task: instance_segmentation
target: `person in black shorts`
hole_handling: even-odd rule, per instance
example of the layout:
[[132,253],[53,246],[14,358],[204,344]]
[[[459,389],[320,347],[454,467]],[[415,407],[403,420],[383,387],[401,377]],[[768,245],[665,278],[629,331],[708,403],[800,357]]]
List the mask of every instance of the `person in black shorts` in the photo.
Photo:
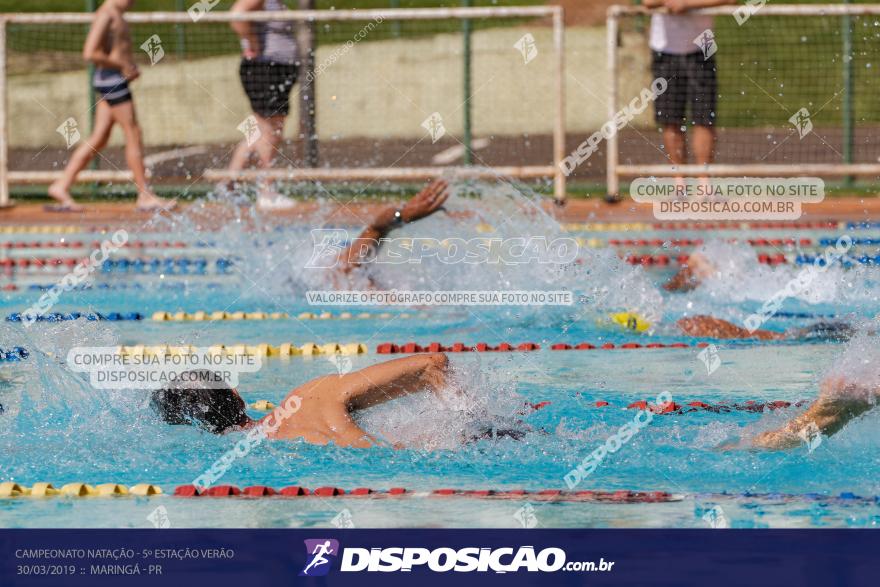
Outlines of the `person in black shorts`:
[[[236,172],[244,169],[253,154],[257,154],[260,168],[267,169],[273,167],[279,155],[285,122],[290,109],[290,95],[297,78],[298,54],[293,21],[281,20],[265,22],[235,22],[230,25],[240,38],[242,50],[242,59],[239,70],[241,82],[254,114],[239,126],[246,138],[236,147],[230,162],[229,169]],[[294,201],[281,195],[262,182],[258,187],[258,208],[271,210],[293,208]],[[235,12],[266,11],[283,11],[288,10],[281,0],[237,0],[231,10]]]
[[671,164],[680,165],[687,163],[687,129],[691,130],[690,149],[697,164],[704,165],[712,163],[714,158],[716,114],[717,108],[717,73],[714,53],[717,48],[712,30],[713,20],[711,16],[684,14],[691,10],[722,5],[735,4],[735,0],[644,0],[643,4],[649,8],[666,8],[669,13],[652,15],[650,45],[653,57],[652,70],[654,78],[664,78],[668,85],[667,91],[655,99],[655,120],[663,129],[664,146]]

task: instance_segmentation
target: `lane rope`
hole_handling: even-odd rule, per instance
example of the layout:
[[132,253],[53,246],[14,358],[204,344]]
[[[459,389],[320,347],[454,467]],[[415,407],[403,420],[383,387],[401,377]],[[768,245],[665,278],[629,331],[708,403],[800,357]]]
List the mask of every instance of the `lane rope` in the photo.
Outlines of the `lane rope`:
[[[810,400],[800,400],[796,402],[792,402],[781,400],[761,402],[756,400],[748,400],[742,403],[731,404],[724,402],[711,404],[700,401],[692,401],[682,406],[673,401],[659,406],[651,404],[646,400],[640,400],[626,405],[625,409],[649,410],[655,414],[666,415],[681,415],[698,412],[726,413],[737,412],[743,412],[762,413],[766,411],[773,411],[793,407],[801,407],[810,403]],[[611,403],[605,400],[598,400],[594,402],[596,408],[612,407]]]
[[831,502],[841,505],[869,505],[880,504],[880,496],[862,496],[846,491],[836,494],[809,493],[797,494],[775,492],[707,493],[672,493],[664,491],[602,490],[567,491],[556,489],[535,490],[513,489],[471,489],[441,488],[430,490],[415,490],[399,487],[384,489],[359,487],[348,490],[333,486],[323,486],[314,488],[292,485],[277,489],[270,486],[256,484],[241,488],[234,485],[219,485],[202,489],[190,484],[176,486],[168,496],[158,484],[141,483],[131,486],[113,483],[104,483],[95,485],[79,482],[68,483],[57,487],[47,482],[34,483],[31,487],[15,482],[0,482],[0,498],[116,498],[133,497],[210,498],[363,498],[377,499],[460,498],[495,500],[512,500],[632,504],[681,502],[688,499],[699,500],[740,500],[782,502]]
[[[367,345],[363,343],[322,343],[307,342],[303,344],[285,343],[274,345],[266,343],[225,345],[221,344],[206,345],[210,353],[233,355],[248,355],[266,357],[310,356],[319,355],[354,355],[365,354],[369,352]],[[527,342],[514,346],[504,342],[494,347],[485,343],[468,344],[457,342],[449,346],[433,343],[423,346],[412,342],[399,345],[392,343],[382,343],[377,346],[375,352],[379,354],[405,354],[435,352],[457,353],[462,352],[531,352],[541,350],[541,346],[537,343]],[[710,343],[702,342],[692,344],[678,342],[669,344],[653,343],[644,345],[637,343],[626,343],[618,345],[606,343],[597,346],[589,343],[579,343],[575,345],[564,343],[556,343],[549,348],[553,351],[574,350],[619,350],[705,348]],[[194,353],[195,345],[141,344],[117,346],[117,353],[126,356],[160,356],[189,355]],[[21,347],[15,347],[25,353],[20,359],[28,358],[30,352]]]
[[[222,311],[170,312],[160,311],[152,314],[149,320],[157,322],[204,321],[233,321],[278,320],[294,319],[299,320],[337,320],[360,319],[407,319],[425,316],[405,313],[357,313],[343,312],[335,314],[330,312],[304,312],[292,317],[286,312],[246,312],[242,311],[228,312]],[[107,313],[74,311],[68,313],[52,312],[37,317],[38,322],[60,322],[81,319],[92,321],[138,321],[147,319],[145,315],[138,312],[111,312]],[[19,311],[6,316],[7,322],[21,322],[23,318]]]

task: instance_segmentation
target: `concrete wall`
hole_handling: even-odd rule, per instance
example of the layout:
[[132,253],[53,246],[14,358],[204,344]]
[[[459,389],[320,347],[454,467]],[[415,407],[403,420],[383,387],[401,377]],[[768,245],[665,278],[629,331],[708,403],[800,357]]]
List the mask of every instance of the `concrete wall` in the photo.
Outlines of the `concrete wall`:
[[[425,38],[364,42],[347,49],[344,45],[320,47],[316,64],[330,64],[318,76],[318,122],[321,141],[356,137],[419,139],[427,134],[420,125],[432,112],[440,112],[448,133],[461,133],[463,113],[461,35],[443,34]],[[242,137],[236,127],[250,112],[238,79],[238,58],[231,56],[174,63],[169,56],[155,66],[144,66],[142,78],[133,83],[138,111],[148,146],[232,143]],[[534,26],[477,31],[473,38],[473,115],[475,135],[550,134],[553,126],[555,80],[551,30]],[[10,139],[12,147],[63,146],[63,138],[54,131],[70,115],[87,129],[88,113],[85,71],[65,73],[16,75],[9,79]],[[566,124],[572,136],[590,133],[607,120],[607,78],[604,27],[576,28],[566,30]],[[647,52],[628,51],[622,80],[621,97],[626,103],[650,82]],[[535,37],[538,55],[527,65],[514,45],[527,31]],[[297,109],[295,105],[285,133],[292,138],[297,132]],[[633,37],[626,42],[642,43]]]

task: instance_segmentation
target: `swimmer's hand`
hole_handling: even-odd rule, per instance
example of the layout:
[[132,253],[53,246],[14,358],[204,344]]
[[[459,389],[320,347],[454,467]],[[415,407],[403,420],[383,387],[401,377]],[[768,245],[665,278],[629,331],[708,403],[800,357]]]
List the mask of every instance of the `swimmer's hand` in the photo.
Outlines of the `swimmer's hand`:
[[449,197],[448,186],[447,182],[443,180],[435,180],[405,204],[401,211],[402,220],[407,223],[413,222],[431,215],[440,209]]

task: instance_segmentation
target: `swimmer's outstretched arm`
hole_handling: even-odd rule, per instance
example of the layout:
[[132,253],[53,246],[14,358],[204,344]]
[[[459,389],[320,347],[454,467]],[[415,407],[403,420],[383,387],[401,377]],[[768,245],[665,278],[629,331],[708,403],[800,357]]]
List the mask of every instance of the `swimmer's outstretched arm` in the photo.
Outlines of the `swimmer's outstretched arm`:
[[448,360],[447,355],[440,353],[430,353],[397,359],[369,367],[343,376],[337,380],[336,387],[342,401],[352,410],[362,409],[383,403],[405,395],[419,392],[427,388],[435,392],[445,385]]
[[876,406],[876,402],[880,395],[880,388],[872,388],[841,378],[833,378],[823,382],[818,399],[801,415],[793,419],[781,428],[760,434],[753,441],[754,447],[773,449],[784,449],[793,448],[803,443],[802,432],[813,424],[825,435],[830,436],[836,433],[852,420]]
[[340,269],[346,273],[359,266],[368,258],[377,254],[380,239],[384,238],[392,229],[400,225],[413,222],[428,216],[439,210],[449,196],[447,182],[443,180],[435,180],[400,208],[391,206],[378,213],[371,223],[349,247],[340,253]]
[[699,315],[680,319],[676,324],[684,333],[696,337],[708,337],[720,339],[744,339],[753,338],[763,340],[778,340],[786,338],[786,334],[758,329],[752,332],[727,321],[710,316]]

